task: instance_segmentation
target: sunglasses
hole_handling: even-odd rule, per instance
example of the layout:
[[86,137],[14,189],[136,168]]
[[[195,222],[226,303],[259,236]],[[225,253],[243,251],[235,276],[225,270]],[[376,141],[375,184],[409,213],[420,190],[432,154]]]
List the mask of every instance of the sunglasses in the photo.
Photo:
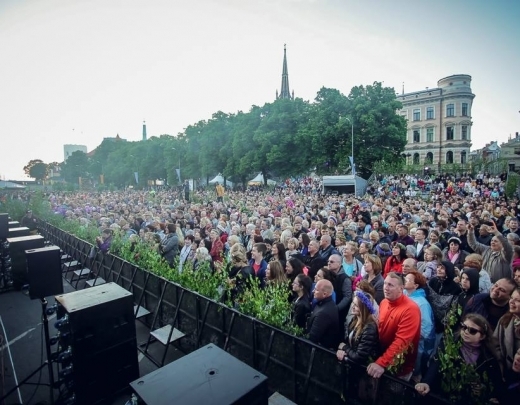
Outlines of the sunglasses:
[[467,324],[461,323],[461,327],[464,331],[469,333],[471,335],[475,335],[478,333],[482,333],[482,331],[478,329],[465,325]]

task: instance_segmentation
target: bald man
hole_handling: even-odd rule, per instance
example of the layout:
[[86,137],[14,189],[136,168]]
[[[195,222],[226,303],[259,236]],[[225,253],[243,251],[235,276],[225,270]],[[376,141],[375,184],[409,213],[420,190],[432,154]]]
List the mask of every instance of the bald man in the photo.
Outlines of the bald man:
[[417,272],[417,262],[415,259],[411,258],[408,258],[403,261],[403,267],[402,265],[403,270],[403,274],[406,275],[411,271],[416,270]]
[[312,342],[323,346],[330,349],[335,349],[339,343],[340,329],[338,313],[338,309],[332,298],[333,286],[331,282],[327,280],[319,280],[316,285],[313,293],[314,297],[318,302],[312,313],[308,323],[308,330],[309,338]]

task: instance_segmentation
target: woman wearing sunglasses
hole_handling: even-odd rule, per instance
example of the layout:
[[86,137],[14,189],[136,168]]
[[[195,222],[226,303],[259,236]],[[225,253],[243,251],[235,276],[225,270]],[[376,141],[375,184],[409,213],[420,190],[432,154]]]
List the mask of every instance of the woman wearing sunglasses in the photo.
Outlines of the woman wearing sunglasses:
[[[493,331],[488,321],[483,317],[477,314],[466,314],[460,324],[460,332],[455,333],[454,342],[459,347],[457,357],[451,361],[453,365],[464,364],[473,366],[476,380],[470,383],[463,382],[461,396],[471,402],[471,398],[480,398],[485,403],[497,403],[496,399],[501,395],[503,386],[501,370],[496,349],[496,341],[493,336]],[[439,349],[439,352],[430,363],[428,370],[421,382],[415,385],[416,392],[425,396],[431,390],[439,392],[443,384],[443,374],[439,357],[450,355],[443,341]],[[447,391],[446,395],[452,394]]]

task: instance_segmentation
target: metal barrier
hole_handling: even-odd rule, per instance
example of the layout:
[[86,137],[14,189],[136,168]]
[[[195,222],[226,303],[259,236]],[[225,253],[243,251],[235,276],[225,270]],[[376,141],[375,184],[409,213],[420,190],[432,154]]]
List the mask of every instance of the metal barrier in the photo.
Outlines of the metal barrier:
[[[334,353],[305,339],[294,336],[180,286],[111,254],[95,256],[94,262],[103,278],[108,282],[115,282],[133,293],[136,306],[146,308],[150,313],[140,319],[151,328],[169,326],[183,332],[184,337],[177,342],[183,352],[191,352],[209,343],[219,346],[247,364],[269,376],[269,388],[280,393],[298,404],[381,404],[385,405],[450,404],[447,400],[431,395],[425,398],[419,396],[411,384],[387,375],[376,381],[367,376],[365,367],[352,363],[339,363]],[[49,224],[42,224],[41,233],[45,238],[58,245],[77,261],[85,262],[92,245],[60,230]],[[163,359],[150,359],[160,366],[164,363],[168,347],[166,343]],[[142,352],[147,354],[148,342]]]

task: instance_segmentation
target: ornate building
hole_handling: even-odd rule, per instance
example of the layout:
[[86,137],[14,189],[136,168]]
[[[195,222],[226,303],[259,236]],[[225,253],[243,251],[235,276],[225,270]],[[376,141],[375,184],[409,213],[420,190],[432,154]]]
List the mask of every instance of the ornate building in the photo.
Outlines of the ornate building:
[[294,98],[294,90],[291,95],[289,88],[289,84],[287,64],[286,50],[286,46],[284,43],[284,53],[282,73],[282,78],[281,89],[280,94],[278,94],[278,90],[276,90],[276,99],[289,99],[293,100]]
[[472,122],[471,117],[472,103],[475,96],[471,90],[471,75],[457,74],[438,80],[437,88],[407,93],[403,93],[397,96],[398,100],[402,102],[403,106],[399,113],[408,120],[407,135],[407,143],[405,147],[405,153],[408,164],[437,166],[439,172],[442,164],[467,164],[471,145],[471,132]]

